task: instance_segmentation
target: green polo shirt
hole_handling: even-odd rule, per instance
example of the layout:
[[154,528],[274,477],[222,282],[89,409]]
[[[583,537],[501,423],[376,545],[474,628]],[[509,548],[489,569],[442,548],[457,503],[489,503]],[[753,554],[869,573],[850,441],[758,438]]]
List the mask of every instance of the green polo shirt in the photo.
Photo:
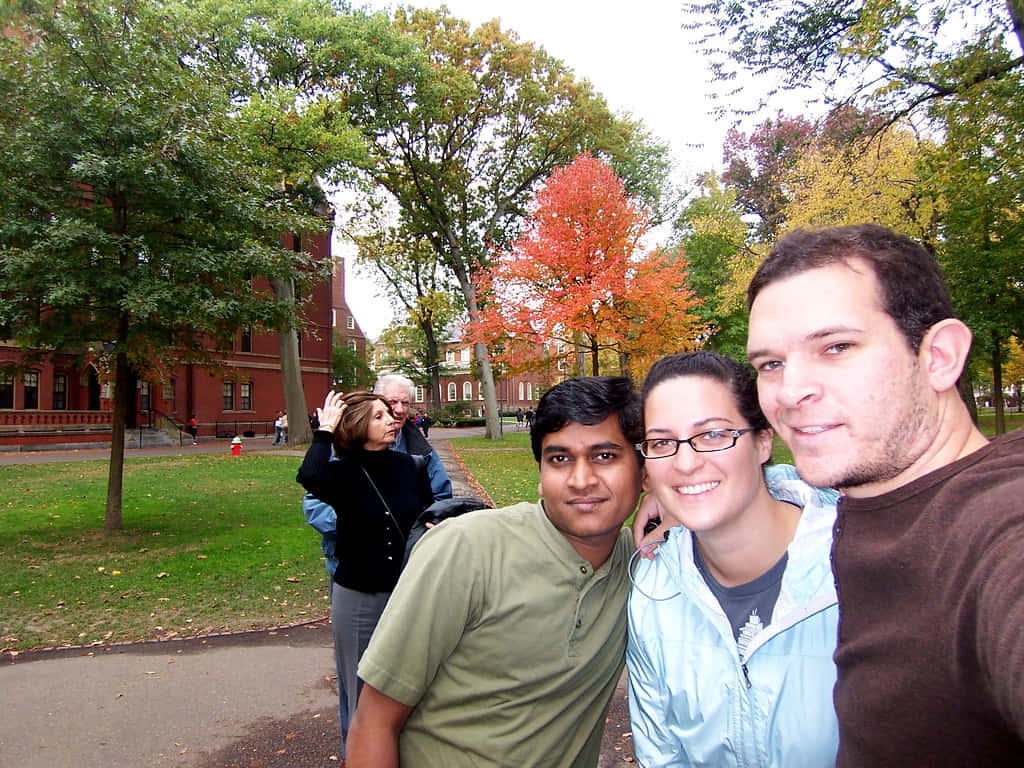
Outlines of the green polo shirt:
[[632,550],[630,533],[623,530],[609,559],[596,571],[551,524],[538,503],[524,503],[497,510],[482,510],[445,521],[422,538],[395,589],[358,668],[360,678],[390,697],[415,708],[400,735],[400,763],[411,768],[450,768],[490,766],[592,768],[597,765],[606,711],[623,667],[626,639],[627,563]]

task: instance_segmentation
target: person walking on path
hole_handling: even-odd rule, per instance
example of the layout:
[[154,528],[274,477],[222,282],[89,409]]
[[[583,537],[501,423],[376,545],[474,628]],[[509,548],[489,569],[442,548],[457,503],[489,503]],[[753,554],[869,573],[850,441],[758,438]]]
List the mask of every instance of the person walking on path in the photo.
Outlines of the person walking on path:
[[274,423],[274,439],[271,445],[276,446],[280,444],[282,440],[284,419],[284,413],[278,409]]

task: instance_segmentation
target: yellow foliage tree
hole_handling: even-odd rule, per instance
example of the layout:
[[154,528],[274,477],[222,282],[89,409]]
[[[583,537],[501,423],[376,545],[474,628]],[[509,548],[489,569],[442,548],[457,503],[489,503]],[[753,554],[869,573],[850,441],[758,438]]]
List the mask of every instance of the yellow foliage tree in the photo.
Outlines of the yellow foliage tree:
[[824,135],[800,158],[787,177],[790,201],[786,211],[787,228],[835,226],[867,222],[883,225],[927,243],[935,243],[935,233],[943,212],[943,201],[924,190],[919,169],[922,141],[908,125],[896,124],[877,134],[865,136],[840,146]]

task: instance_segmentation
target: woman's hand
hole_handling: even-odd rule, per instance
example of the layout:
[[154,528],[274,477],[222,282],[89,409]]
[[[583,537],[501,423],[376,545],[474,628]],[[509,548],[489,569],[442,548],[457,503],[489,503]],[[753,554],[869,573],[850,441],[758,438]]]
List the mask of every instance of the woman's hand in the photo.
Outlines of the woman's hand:
[[318,429],[333,433],[337,427],[347,406],[343,399],[343,393],[336,393],[332,389],[325,398],[324,405],[317,409],[317,415],[320,425]]

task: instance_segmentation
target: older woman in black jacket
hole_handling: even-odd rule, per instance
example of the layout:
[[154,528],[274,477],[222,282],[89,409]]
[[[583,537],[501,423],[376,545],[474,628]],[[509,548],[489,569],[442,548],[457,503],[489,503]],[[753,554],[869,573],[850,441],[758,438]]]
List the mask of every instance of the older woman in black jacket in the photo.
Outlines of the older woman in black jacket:
[[[396,423],[388,404],[380,395],[360,391],[346,395],[330,392],[317,412],[319,427],[315,430],[312,442],[296,478],[312,495],[332,506],[337,511],[337,541],[335,553],[338,561],[331,596],[331,614],[339,662],[340,692],[347,697],[348,711],[354,713],[360,685],[356,675],[356,667],[401,572],[406,540],[419,513],[433,500],[427,474],[411,455],[388,450],[396,435]],[[331,461],[333,448],[337,461]]]

